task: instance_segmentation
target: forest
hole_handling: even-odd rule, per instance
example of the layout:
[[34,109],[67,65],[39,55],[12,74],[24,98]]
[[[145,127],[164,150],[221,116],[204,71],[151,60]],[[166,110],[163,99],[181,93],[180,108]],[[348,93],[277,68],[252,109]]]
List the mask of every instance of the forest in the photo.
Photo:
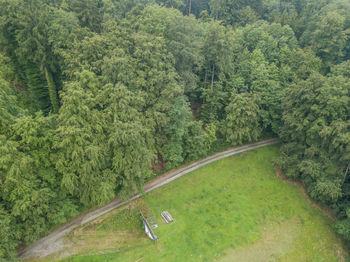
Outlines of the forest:
[[125,199],[137,192],[142,192],[144,182],[159,174],[228,147],[275,136],[281,139],[280,156],[274,160],[287,178],[301,181],[312,199],[332,209],[339,219],[334,225],[334,230],[343,238],[350,241],[350,2],[346,0],[101,0],[0,0],[0,258],[8,261],[15,260],[18,247],[33,242],[56,226],[89,208],[107,203],[115,197]]

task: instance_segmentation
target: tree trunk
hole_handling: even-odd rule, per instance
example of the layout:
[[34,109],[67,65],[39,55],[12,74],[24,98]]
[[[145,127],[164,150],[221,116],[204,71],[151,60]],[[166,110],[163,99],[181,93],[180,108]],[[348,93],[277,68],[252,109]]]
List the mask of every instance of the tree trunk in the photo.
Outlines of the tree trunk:
[[345,172],[342,184],[344,184],[346,179],[346,177],[350,167],[350,163],[349,163]]
[[189,17],[191,14],[191,0],[189,0]]
[[59,107],[58,101],[57,92],[53,78],[51,73],[47,67],[45,67],[45,74],[48,86],[49,92],[50,101],[52,106],[53,111],[54,113],[58,113]]
[[215,72],[215,65],[213,64],[212,71],[211,84],[211,88],[213,91],[213,87]]

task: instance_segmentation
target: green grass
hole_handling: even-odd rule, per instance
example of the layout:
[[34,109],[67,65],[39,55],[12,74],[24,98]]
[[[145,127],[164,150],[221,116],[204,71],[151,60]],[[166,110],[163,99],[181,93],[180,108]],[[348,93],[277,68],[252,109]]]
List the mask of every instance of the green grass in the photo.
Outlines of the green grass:
[[[79,252],[77,255],[61,260],[65,262],[72,261],[181,261],[321,261],[344,261],[348,258],[340,239],[333,233],[330,219],[308,203],[298,188],[277,178],[271,160],[278,155],[278,147],[269,146],[224,159],[197,170],[163,187],[144,196],[139,202],[148,207],[150,215],[155,215],[159,227],[154,231],[160,240],[155,244],[143,234],[137,211],[139,207],[134,203],[129,207],[119,209],[70,235],[68,240],[78,244],[80,248],[71,247],[71,253]],[[176,221],[171,224],[164,224],[159,213],[164,210],[169,211]],[[106,238],[112,240],[107,243]]]

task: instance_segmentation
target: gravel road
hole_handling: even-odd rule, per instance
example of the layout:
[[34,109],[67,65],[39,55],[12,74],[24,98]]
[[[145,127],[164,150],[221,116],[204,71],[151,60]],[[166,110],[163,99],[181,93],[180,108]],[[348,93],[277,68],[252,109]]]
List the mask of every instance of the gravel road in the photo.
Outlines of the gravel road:
[[[126,201],[115,199],[108,204],[90,212],[81,214],[77,217],[53,230],[50,234],[42,238],[28,246],[19,253],[19,257],[24,260],[37,257],[44,257],[60,251],[65,247],[64,241],[64,236],[66,235],[76,228],[85,224],[131,201],[140,197],[140,193],[133,196],[133,197]],[[278,138],[273,138],[258,142],[244,145],[227,150],[197,161],[183,167],[164,174],[148,182],[144,187],[145,194],[146,193],[150,192],[183,176],[201,167],[209,164],[220,159],[261,147],[278,143]]]

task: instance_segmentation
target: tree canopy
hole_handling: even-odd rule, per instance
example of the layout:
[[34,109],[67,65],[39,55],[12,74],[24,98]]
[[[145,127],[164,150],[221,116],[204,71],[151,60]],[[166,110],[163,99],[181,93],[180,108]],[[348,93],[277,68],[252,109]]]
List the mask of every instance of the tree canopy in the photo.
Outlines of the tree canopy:
[[98,205],[102,205],[116,197],[125,199],[137,192],[142,192],[145,181],[159,174],[224,148],[272,136],[279,136],[281,140],[280,157],[275,161],[287,177],[302,181],[312,199],[332,208],[340,219],[334,227],[338,233],[350,241],[350,3],[345,0],[265,0],[191,0],[60,0],[50,1],[28,0],[0,0],[0,259],[13,260],[19,245],[28,244],[83,210]]

